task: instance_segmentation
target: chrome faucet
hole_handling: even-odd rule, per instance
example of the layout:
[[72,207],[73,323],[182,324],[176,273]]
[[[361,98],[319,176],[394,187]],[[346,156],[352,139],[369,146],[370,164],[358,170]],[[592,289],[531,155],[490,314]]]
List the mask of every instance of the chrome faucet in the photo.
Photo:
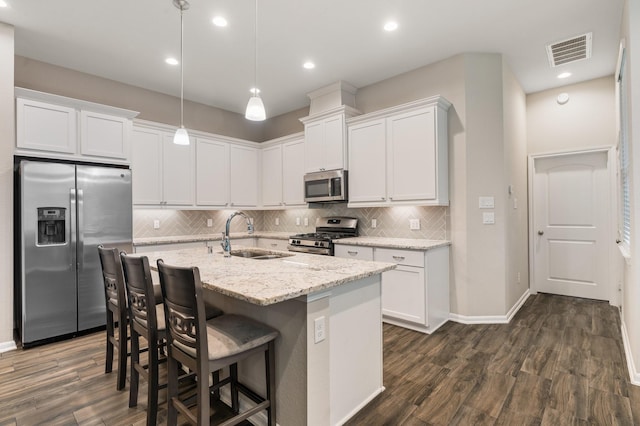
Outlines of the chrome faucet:
[[222,234],[222,240],[221,244],[224,253],[224,257],[231,257],[231,249],[229,236],[230,232],[230,225],[231,221],[234,217],[238,215],[243,216],[246,220],[248,233],[251,234],[253,233],[254,229],[250,219],[246,214],[240,211],[236,211],[230,215],[226,222],[225,230]]

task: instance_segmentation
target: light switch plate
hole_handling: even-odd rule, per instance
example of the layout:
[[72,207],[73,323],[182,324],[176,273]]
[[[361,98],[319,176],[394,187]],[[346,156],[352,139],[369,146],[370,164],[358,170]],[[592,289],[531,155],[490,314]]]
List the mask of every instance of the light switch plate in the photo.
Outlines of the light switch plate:
[[305,217],[304,220],[304,226],[308,226],[309,224],[309,222],[308,217]]
[[213,225],[213,220],[209,218],[208,220],[207,218],[207,227],[212,227]]
[[153,221],[153,228],[155,229],[159,229],[160,227],[160,221],[157,219]]
[[494,197],[490,196],[483,196],[479,197],[479,208],[484,209],[490,208],[494,208],[495,206],[495,201]]
[[275,218],[275,224],[277,227],[280,223],[280,222],[279,218]]
[[371,219],[371,228],[376,228],[377,226],[377,219]]
[[296,224],[298,227],[301,223],[301,219],[300,217],[296,217]]
[[495,224],[495,213],[493,212],[484,212],[483,215],[483,224]]

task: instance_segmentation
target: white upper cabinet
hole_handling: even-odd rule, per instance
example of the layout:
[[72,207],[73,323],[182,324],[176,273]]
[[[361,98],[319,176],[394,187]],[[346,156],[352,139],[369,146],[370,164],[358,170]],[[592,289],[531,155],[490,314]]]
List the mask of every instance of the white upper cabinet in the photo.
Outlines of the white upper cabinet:
[[196,140],[196,202],[197,206],[226,207],[229,203],[229,144],[225,142],[216,140],[198,137]]
[[282,195],[283,202],[285,206],[306,206],[304,199],[304,187],[303,180],[305,172],[304,166],[305,152],[304,137],[298,137],[293,141],[284,143],[282,147],[282,162],[283,166],[282,171],[283,186]]
[[130,160],[130,147],[132,120],[138,113],[136,112],[80,100],[20,88],[16,88],[16,126],[17,130],[16,147],[16,154],[25,155],[76,160],[95,161],[106,163],[127,164]]
[[80,112],[81,134],[81,155],[94,156],[115,158],[119,158],[124,160],[129,158],[129,145],[131,126],[131,121],[122,117],[114,116],[83,110]]
[[16,106],[17,130],[17,147],[27,149],[74,154],[77,149],[77,139],[76,135],[77,123],[76,119],[77,115],[76,110],[72,108],[36,101],[18,98]]
[[326,111],[323,113],[310,116],[301,119],[305,126],[305,172],[311,172],[327,170],[342,169],[347,167],[346,142],[346,136],[345,119],[358,114],[357,110],[347,106],[343,106]]
[[262,149],[262,172],[261,176],[262,192],[262,206],[276,208],[299,206],[306,206],[304,199],[304,188],[303,183],[305,150],[304,139],[301,133],[266,142],[267,146]]
[[173,133],[160,129],[151,128],[144,126],[135,126],[133,130],[132,171],[133,199],[134,205],[181,206],[190,206],[194,204],[194,154],[193,143],[189,145],[177,145],[173,143]]
[[282,144],[272,146],[262,149],[262,205],[266,207],[280,206],[283,205],[283,169]]
[[353,118],[348,121],[349,147],[349,207],[404,205],[448,205],[448,150],[447,113],[450,103],[441,97],[434,97]]
[[229,163],[230,173],[229,177],[230,181],[230,207],[256,207],[258,203],[259,152],[257,148],[239,145],[230,145],[230,159]]

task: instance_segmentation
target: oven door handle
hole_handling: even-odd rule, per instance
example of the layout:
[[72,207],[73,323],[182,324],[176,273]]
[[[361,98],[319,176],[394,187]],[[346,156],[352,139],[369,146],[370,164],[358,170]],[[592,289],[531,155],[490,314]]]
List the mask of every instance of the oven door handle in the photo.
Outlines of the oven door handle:
[[327,248],[322,248],[303,246],[305,247],[290,245],[287,246],[288,251],[295,252],[326,255],[330,255],[330,252],[328,252]]

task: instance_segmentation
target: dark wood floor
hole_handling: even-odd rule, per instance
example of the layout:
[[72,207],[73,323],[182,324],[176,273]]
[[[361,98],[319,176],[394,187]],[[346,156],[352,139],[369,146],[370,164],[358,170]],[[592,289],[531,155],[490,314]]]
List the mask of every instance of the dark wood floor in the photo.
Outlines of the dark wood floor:
[[[640,388],[629,384],[616,309],[606,303],[540,294],[529,299],[509,325],[467,325],[449,323],[430,336],[388,325],[384,327],[385,391],[350,421],[349,425],[608,425],[640,425]],[[142,382],[138,408],[128,408],[128,388],[121,392],[115,390],[116,374],[104,374],[104,332],[31,349],[0,353],[0,425],[144,425],[146,420],[146,384]],[[165,423],[166,411],[163,407],[158,415],[160,424]],[[165,399],[164,392],[160,393],[161,404]]]
[[617,310],[607,303],[552,295],[539,294],[529,298],[509,325],[465,325],[449,322],[430,337],[388,325],[384,327],[384,383],[386,390],[347,424],[356,425],[640,425],[640,388],[629,384]]

